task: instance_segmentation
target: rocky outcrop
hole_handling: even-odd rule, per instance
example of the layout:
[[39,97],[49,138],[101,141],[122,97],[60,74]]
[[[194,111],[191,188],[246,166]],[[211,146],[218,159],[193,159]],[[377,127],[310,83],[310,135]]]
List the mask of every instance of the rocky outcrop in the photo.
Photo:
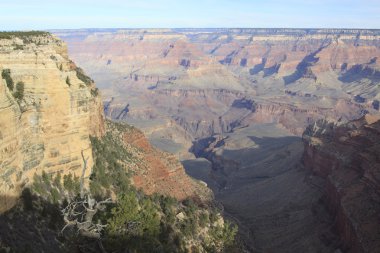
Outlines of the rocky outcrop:
[[380,234],[379,220],[380,204],[380,152],[380,118],[369,115],[358,120],[345,124],[338,125],[324,121],[318,122],[306,130],[303,137],[305,148],[303,159],[306,168],[325,180],[324,193],[324,202],[331,214],[335,217],[334,224],[336,229],[340,236],[342,248],[348,252],[375,252],[379,250],[380,244],[378,239]]
[[26,35],[20,33],[0,40],[0,70],[3,74],[0,83],[0,192],[0,211],[10,208],[23,186],[29,183],[35,173],[40,173],[44,171],[48,173],[62,172],[64,174],[71,173],[80,175],[83,164],[81,151],[87,159],[89,168],[93,165],[91,144],[89,139],[89,135],[100,136],[104,133],[104,119],[101,100],[92,80],[83,74],[67,56],[66,45],[55,37],[46,33],[38,33],[34,35]]
[[203,203],[211,201],[212,197],[212,193],[205,185],[190,178],[186,173],[182,165],[176,157],[166,152],[161,151],[151,146],[144,134],[139,130],[133,127],[125,126],[120,130],[111,122],[107,122],[107,130],[112,132],[122,140],[125,148],[133,156],[138,158],[126,165],[132,174],[132,183],[138,188],[143,190],[146,194],[150,195],[156,193],[174,197],[179,200],[183,200],[188,198],[192,198]]

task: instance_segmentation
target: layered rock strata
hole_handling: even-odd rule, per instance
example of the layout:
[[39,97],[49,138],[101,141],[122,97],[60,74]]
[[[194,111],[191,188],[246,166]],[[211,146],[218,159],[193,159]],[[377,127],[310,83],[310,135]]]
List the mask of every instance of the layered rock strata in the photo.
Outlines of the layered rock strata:
[[379,63],[378,59],[380,55],[379,30],[310,29],[113,29],[95,29],[93,30],[60,30],[54,32],[68,43],[71,56],[85,68],[97,82],[105,95],[106,107],[106,115],[114,119],[127,121],[141,128],[156,145],[184,158],[190,157],[188,150],[194,140],[225,132],[255,123],[278,123],[295,134],[301,135],[306,126],[318,119],[324,118],[350,120],[357,118],[368,112],[375,113],[379,111]]
[[338,125],[324,121],[320,121],[308,128],[303,137],[305,148],[303,159],[306,168],[325,180],[324,189],[324,202],[331,214],[335,217],[334,224],[337,231],[340,236],[342,248],[347,252],[377,252],[380,248],[379,238],[380,234],[379,220],[380,204],[380,145],[380,118],[367,116],[363,118],[346,124]]
[[[43,170],[48,173],[62,172],[64,174],[72,173],[79,176],[83,168],[82,151],[89,168],[93,165],[91,144],[89,139],[89,135],[102,136],[104,129],[102,103],[97,91],[90,78],[86,84],[75,64],[68,59],[66,45],[55,37],[48,34],[30,36],[13,36],[0,40],[0,70],[3,74],[0,84],[0,162],[1,166],[0,179],[1,210],[7,209],[13,205],[13,200],[20,192],[21,188],[29,182],[35,173],[41,173]],[[86,176],[91,172],[88,168]],[[9,84],[13,82],[13,87]]]

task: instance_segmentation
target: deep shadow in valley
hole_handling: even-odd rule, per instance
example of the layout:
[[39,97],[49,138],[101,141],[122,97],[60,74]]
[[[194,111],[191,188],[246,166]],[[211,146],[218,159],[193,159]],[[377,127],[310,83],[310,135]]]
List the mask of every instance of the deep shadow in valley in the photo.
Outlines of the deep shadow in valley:
[[42,199],[31,193],[31,192],[27,187],[22,193],[22,195],[20,199],[13,197],[5,196],[1,196],[2,200],[6,198],[13,201],[11,202],[16,204],[14,207],[5,212],[0,215],[0,252],[62,252],[61,245],[63,244],[58,239],[58,234],[64,225],[59,205],[51,203]]
[[[227,137],[218,141],[213,137],[201,140],[193,145],[193,151],[199,158],[195,160],[182,161],[187,173],[193,177],[206,182],[214,192],[217,201],[221,202],[224,207],[226,215],[238,220],[239,225],[243,225],[240,229],[241,235],[255,252],[334,252],[338,247],[339,241],[332,228],[333,221],[323,204],[323,181],[307,172],[301,163],[303,151],[303,144],[301,138],[294,136],[268,137],[246,136],[256,145],[246,148],[232,149]],[[219,147],[214,149],[208,149],[207,143]]]

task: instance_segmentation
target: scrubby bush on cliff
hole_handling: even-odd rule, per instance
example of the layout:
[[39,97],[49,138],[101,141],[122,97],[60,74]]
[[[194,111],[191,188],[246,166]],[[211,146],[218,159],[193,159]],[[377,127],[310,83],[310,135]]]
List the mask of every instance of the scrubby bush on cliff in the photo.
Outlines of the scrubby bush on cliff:
[[24,84],[25,86],[24,82],[21,81],[16,84],[16,90],[13,95],[14,95],[15,98],[19,100],[22,100],[24,96]]
[[82,69],[78,67],[75,68],[77,78],[83,82],[88,86],[92,84],[94,82],[90,77],[86,75]]
[[80,191],[80,182],[78,176],[73,176],[72,174],[64,175],[62,180],[61,173],[52,174],[48,174],[44,171],[40,175],[34,173],[33,182],[31,186],[31,191],[43,198],[54,203],[62,202],[66,198],[70,199],[75,197],[75,196],[79,195]]
[[91,89],[91,94],[94,98],[95,97],[99,95],[99,91],[98,88],[94,88],[96,89]]
[[5,32],[0,32],[0,39],[10,39],[14,37],[23,38],[35,36],[46,36],[51,34],[49,32],[41,31],[6,31],[8,32],[3,31]]
[[11,72],[10,69],[3,69],[2,72],[2,78],[5,79],[7,86],[10,91],[13,91],[14,87],[14,83],[13,80],[10,75]]
[[14,46],[14,50],[23,50],[24,48],[24,46],[22,45],[17,44],[15,45]]

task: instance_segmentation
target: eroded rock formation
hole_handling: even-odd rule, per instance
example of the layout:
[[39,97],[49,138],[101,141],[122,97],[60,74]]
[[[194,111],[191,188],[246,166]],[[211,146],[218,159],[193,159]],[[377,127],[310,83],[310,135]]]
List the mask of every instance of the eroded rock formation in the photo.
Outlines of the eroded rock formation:
[[[105,94],[106,108],[106,115],[114,119],[125,120],[139,127],[160,147],[178,154],[183,158],[190,157],[188,151],[193,140],[231,131],[236,128],[255,123],[278,123],[295,134],[301,135],[306,126],[318,119],[325,118],[349,120],[359,117],[369,111],[374,112],[378,111],[379,87],[377,83],[379,64],[377,59],[380,55],[379,32],[374,30],[294,29],[138,29],[103,30],[62,30],[54,32],[68,43],[71,56],[93,76]],[[248,108],[238,103],[242,100],[253,102],[253,107]]]

